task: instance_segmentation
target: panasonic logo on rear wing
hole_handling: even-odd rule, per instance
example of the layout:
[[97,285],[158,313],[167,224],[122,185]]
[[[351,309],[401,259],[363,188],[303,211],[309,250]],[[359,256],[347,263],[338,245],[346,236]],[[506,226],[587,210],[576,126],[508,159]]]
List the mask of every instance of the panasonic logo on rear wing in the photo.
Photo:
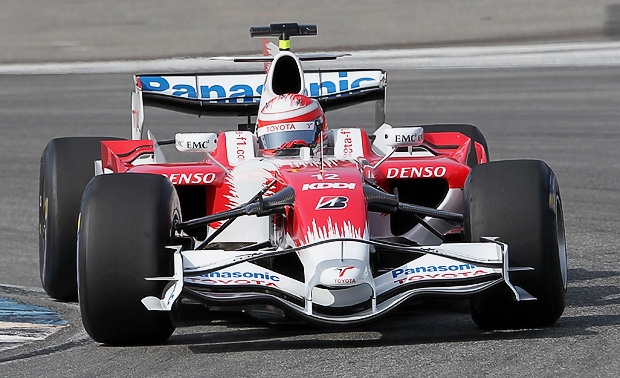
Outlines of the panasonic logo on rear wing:
[[[223,74],[209,75],[205,74],[193,75],[149,75],[137,76],[144,93],[160,94],[182,98],[213,101],[221,103],[250,103],[259,101],[266,75],[262,73],[252,73],[248,74]],[[333,71],[305,72],[306,92],[310,97],[333,96],[348,94],[352,91],[373,88],[383,88],[386,83],[386,73],[381,70],[352,70],[350,71]]]

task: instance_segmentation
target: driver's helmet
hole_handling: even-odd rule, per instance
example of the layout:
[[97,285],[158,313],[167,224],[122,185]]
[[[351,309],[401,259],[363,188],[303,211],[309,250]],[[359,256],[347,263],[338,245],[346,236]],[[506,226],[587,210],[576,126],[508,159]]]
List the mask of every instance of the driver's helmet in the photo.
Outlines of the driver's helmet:
[[324,112],[317,101],[301,94],[282,94],[268,101],[258,114],[256,132],[262,149],[271,150],[282,148],[305,146],[314,147],[321,137],[321,132],[326,130],[326,125]]

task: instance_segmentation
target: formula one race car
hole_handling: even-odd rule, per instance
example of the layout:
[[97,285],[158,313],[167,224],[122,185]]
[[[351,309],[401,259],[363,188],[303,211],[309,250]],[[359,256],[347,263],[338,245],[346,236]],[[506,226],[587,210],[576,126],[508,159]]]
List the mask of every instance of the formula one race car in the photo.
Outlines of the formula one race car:
[[[84,327],[94,340],[109,344],[164,343],[174,331],[174,312],[182,311],[181,298],[203,303],[210,308],[242,308],[249,314],[268,321],[289,317],[326,326],[355,325],[373,321],[415,298],[449,296],[470,298],[473,319],[482,328],[506,328],[553,325],[564,310],[567,278],[564,226],[559,188],[553,171],[544,162],[531,160],[489,162],[486,140],[475,125],[447,124],[393,127],[385,123],[386,72],[379,70],[302,70],[301,61],[334,59],[345,54],[296,55],[290,52],[290,36],[316,35],[316,26],[287,23],[250,28],[251,37],[279,36],[279,52],[273,56],[238,58],[234,61],[270,61],[268,72],[135,75],[135,91],[132,95],[132,141],[115,138],[61,138],[50,141],[42,156],[40,191],[40,247],[41,277],[44,289],[53,299],[79,300]],[[198,115],[244,116],[244,122],[237,130],[214,133],[177,133],[172,140],[158,141],[148,132],[144,139],[144,105]],[[361,128],[330,125],[323,112],[365,102],[375,102],[377,130],[370,136]],[[170,144],[183,152],[200,152],[205,159],[191,163],[167,163],[161,148]]]

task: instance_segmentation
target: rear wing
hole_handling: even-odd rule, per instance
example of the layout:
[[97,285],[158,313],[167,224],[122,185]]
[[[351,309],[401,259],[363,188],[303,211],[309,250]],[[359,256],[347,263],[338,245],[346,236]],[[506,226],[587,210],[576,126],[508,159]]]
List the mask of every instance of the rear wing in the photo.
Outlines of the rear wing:
[[[262,91],[266,76],[264,72],[248,72],[184,74],[147,74],[134,76],[135,91],[132,95],[132,108],[133,116],[132,139],[141,139],[144,116],[143,106],[156,107],[199,116],[247,116],[247,124],[243,125],[246,130],[252,128],[251,117],[257,115]],[[368,70],[312,70],[304,72],[307,94],[319,101],[325,112],[375,100],[375,123],[377,127],[385,122],[385,104],[387,73],[380,69]]]

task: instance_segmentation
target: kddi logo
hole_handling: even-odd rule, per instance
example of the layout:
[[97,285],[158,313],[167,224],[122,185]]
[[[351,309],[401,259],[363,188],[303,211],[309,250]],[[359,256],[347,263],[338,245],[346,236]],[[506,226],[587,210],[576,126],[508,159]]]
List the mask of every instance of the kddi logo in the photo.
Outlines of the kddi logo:
[[342,196],[324,196],[320,198],[315,209],[317,210],[326,209],[341,209],[346,208],[349,198]]
[[302,185],[302,191],[310,190],[331,189],[355,189],[357,183],[344,183],[334,182],[336,183],[328,182],[322,182],[318,183],[307,183]]

